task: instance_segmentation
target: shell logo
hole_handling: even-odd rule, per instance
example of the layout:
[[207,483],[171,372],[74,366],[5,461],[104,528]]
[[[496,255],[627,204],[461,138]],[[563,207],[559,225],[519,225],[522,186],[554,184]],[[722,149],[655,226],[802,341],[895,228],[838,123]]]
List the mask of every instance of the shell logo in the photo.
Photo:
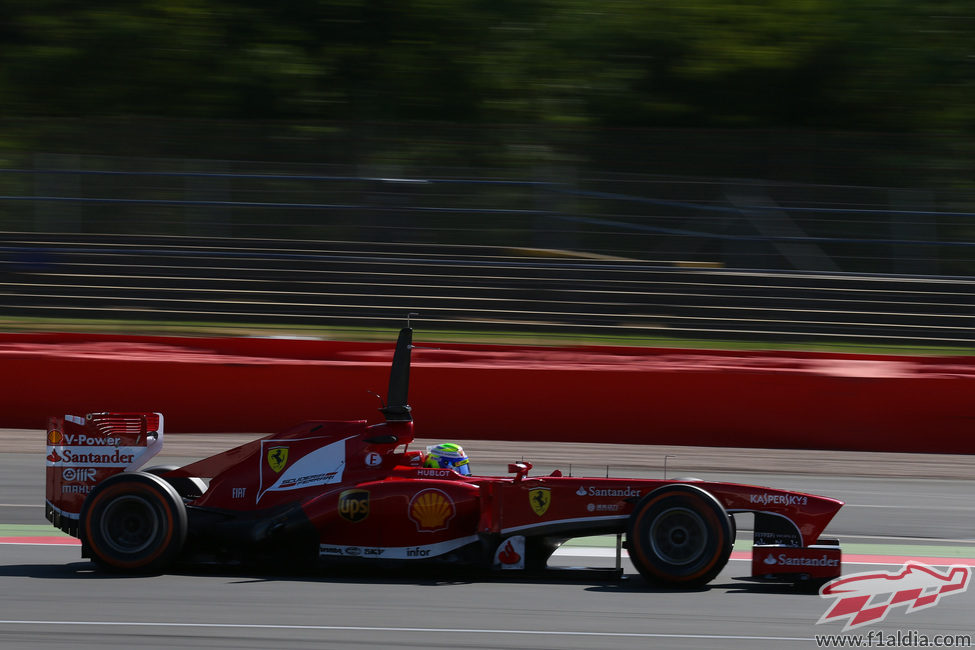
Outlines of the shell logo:
[[419,532],[434,532],[446,529],[448,523],[457,513],[452,499],[445,493],[438,489],[429,488],[421,491],[412,498],[409,504],[408,513],[410,520],[415,523]]
[[52,446],[60,446],[63,442],[63,435],[61,431],[57,429],[53,429],[48,432],[48,444]]

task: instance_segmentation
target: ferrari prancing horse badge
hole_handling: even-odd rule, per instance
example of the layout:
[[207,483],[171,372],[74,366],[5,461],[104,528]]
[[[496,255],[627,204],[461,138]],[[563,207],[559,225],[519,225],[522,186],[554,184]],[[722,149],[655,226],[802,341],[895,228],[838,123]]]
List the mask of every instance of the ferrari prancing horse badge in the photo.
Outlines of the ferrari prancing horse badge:
[[271,468],[274,472],[278,473],[283,469],[287,462],[288,456],[288,447],[284,446],[277,446],[269,449],[267,455],[267,460]]
[[551,488],[543,487],[529,490],[529,500],[533,511],[539,516],[543,516],[547,511],[551,502]]

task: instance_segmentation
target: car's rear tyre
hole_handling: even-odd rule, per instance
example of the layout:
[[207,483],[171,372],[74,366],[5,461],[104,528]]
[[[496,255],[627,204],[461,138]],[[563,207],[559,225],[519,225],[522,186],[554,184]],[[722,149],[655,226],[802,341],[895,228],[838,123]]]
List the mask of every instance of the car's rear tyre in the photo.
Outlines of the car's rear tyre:
[[734,538],[730,519],[723,507],[711,494],[695,486],[675,484],[659,488],[646,496],[636,505],[628,523],[627,544],[631,561],[645,579],[655,584],[689,588],[701,586],[713,579],[725,567],[731,552]]
[[148,473],[137,472],[115,474],[99,484],[87,497],[80,514],[80,537],[92,560],[100,567],[108,570],[143,573],[160,571],[170,564],[182,549],[187,534],[187,514],[182,500],[176,489],[160,477]]
[[164,474],[180,468],[176,465],[158,465],[142,470],[143,472],[156,475],[161,477],[168,483],[174,487],[179,495],[184,499],[188,501],[192,501],[201,497],[208,487],[206,483],[203,479],[196,477],[165,477]]

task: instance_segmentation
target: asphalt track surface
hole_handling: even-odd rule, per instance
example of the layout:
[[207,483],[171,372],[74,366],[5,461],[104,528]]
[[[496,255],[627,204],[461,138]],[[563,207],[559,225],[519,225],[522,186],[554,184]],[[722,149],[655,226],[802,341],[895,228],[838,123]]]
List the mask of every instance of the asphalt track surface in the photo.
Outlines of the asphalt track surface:
[[[750,573],[748,561],[734,560],[707,588],[688,592],[649,588],[625,559],[626,580],[610,583],[581,573],[544,580],[521,580],[475,575],[454,570],[362,573],[316,571],[301,575],[202,571],[130,578],[98,573],[79,554],[78,546],[0,544],[0,648],[389,648],[814,648],[816,635],[841,633],[839,624],[815,624],[830,602],[785,586],[758,584],[738,579]],[[668,456],[668,475],[734,480],[821,493],[848,501],[826,533],[841,538],[846,552],[975,557],[974,457],[949,457],[677,448],[627,448],[593,445],[538,446],[467,442],[466,447],[484,474],[503,471],[503,460],[535,459],[540,472],[572,464],[574,473],[604,476],[608,462],[610,475],[661,476],[663,456]],[[34,535],[45,535],[43,512],[43,432],[0,432],[0,531],[39,524]],[[885,621],[859,631],[975,635],[975,588],[908,615],[903,607],[892,609]],[[162,461],[184,462],[240,443],[239,436],[169,436]],[[612,566],[611,557],[589,557],[581,547],[567,547],[553,561],[559,565]],[[845,565],[845,573],[896,569],[898,565]]]

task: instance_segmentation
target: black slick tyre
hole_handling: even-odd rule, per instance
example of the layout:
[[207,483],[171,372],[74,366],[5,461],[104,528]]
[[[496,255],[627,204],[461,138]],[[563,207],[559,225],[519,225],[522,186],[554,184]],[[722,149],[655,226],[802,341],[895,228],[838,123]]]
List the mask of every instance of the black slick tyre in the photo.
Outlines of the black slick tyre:
[[182,499],[174,487],[158,476],[142,472],[124,472],[110,477],[98,485],[86,498],[80,514],[80,534],[82,542],[92,560],[101,568],[121,572],[144,573],[158,572],[170,564],[182,550],[187,531],[187,514]]
[[628,522],[627,543],[631,561],[645,579],[654,584],[673,587],[692,588],[701,586],[711,581],[725,566],[730,556],[734,538],[730,519],[723,507],[711,494],[695,486],[675,484],[658,488],[643,498],[635,507]]

